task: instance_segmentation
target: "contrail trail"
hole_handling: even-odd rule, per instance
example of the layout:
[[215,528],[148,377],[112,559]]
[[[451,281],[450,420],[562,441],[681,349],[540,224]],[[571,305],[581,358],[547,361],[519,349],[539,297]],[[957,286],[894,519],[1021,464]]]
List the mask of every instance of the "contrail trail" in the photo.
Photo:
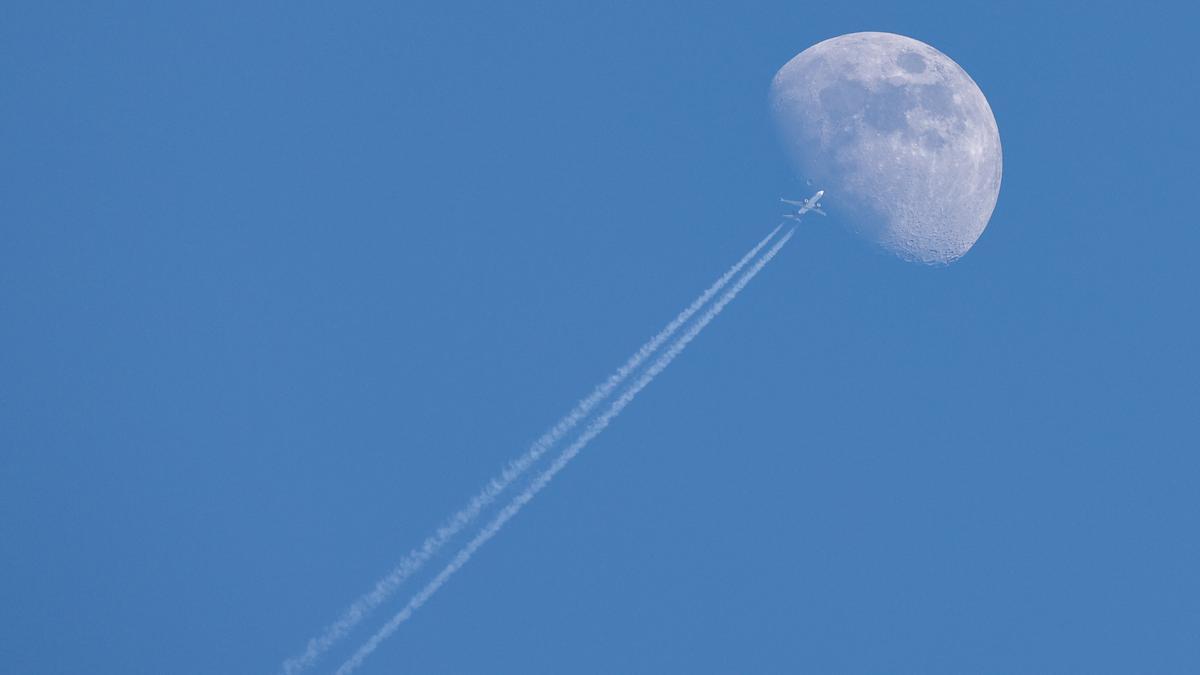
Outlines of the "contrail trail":
[[533,443],[525,453],[511,462],[462,508],[447,520],[417,548],[409,552],[389,574],[377,582],[373,589],[360,597],[318,636],[309,640],[303,653],[284,662],[282,669],[286,675],[296,675],[313,666],[320,657],[345,636],[372,611],[394,594],[407,578],[417,571],[453,537],[469,524],[517,478],[585,418],[652,355],[683,325],[705,305],[773,239],[783,224],[775,228],[658,333],[647,342],[588,396],[577,403],[573,409]]
[[685,349],[688,345],[761,270],[789,240],[795,232],[794,227],[765,254],[665,352],[630,386],[611,404],[608,410],[589,424],[577,440],[565,449],[525,490],[520,493],[483,529],[457,553],[453,560],[420,591],[349,659],[336,671],[336,675],[347,675],[357,669],[372,652],[446,583],[451,576],[467,563],[476,551],[489,540],[539,492],[593,439],[603,431],[618,414],[660,373]]

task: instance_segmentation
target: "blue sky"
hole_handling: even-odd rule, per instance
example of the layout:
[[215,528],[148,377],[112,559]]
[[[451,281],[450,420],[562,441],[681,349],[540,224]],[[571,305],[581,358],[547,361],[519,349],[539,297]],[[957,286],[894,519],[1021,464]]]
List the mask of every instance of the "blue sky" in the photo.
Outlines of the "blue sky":
[[933,44],[973,75],[996,113],[1004,149],[1004,185],[990,225],[968,256],[944,270],[909,265],[877,253],[842,230],[812,222],[660,379],[367,665],[362,673],[961,672],[1200,672],[1200,460],[1197,456],[1196,180],[1194,9],[1081,4],[1000,9],[991,3],[360,3],[92,4],[7,2],[0,25],[0,543],[0,671],[16,673],[270,673],[776,223],[779,197],[800,188],[774,138],[765,98],[774,70],[813,42],[858,29],[898,32]]

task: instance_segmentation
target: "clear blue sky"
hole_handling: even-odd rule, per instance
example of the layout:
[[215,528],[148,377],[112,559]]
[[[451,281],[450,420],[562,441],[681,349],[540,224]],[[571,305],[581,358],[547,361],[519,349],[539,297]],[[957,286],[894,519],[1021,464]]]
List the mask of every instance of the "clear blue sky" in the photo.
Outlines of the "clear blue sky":
[[6,3],[0,18],[0,672],[152,674],[269,673],[777,222],[779,196],[801,191],[774,138],[765,99],[774,70],[811,43],[846,32],[877,29],[910,35],[945,51],[978,81],[998,119],[1006,162],[1000,200],[989,227],[966,258],[944,270],[908,265],[875,252],[829,222],[806,225],[781,255],[643,396],[371,661],[362,673],[827,673],[1200,672],[1200,459],[1197,455],[1197,140],[1196,9],[1098,6],[1001,8],[995,3],[341,3]]

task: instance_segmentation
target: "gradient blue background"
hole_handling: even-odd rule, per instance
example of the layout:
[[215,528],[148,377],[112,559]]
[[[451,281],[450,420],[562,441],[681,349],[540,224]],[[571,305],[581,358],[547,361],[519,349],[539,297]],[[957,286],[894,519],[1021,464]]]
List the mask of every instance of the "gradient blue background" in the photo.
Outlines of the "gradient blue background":
[[779,195],[804,192],[776,145],[765,104],[770,77],[790,57],[819,40],[860,29],[900,32],[944,50],[978,81],[997,115],[1006,156],[1001,198],[987,231],[966,258],[944,270],[908,265],[875,252],[829,221],[810,221],[756,281],[633,406],[363,669],[362,673],[1065,673],[1200,672],[1200,459],[1197,455],[1197,143],[1196,10],[1078,4],[1001,9],[989,3],[466,3],[5,3],[0,15],[0,665],[2,673],[270,673],[776,223]]

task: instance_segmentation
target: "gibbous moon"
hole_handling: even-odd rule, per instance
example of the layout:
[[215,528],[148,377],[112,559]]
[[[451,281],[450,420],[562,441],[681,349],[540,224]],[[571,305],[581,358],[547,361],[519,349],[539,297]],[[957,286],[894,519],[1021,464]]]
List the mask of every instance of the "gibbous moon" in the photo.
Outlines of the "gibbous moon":
[[1002,171],[1002,156],[998,130],[991,108],[976,83],[953,60],[925,43],[895,34],[863,31],[822,41],[797,55],[779,70],[771,84],[770,105],[786,149],[799,171],[825,192],[824,204],[863,237],[906,260],[931,264],[949,264],[966,253],[984,231],[998,198]]

